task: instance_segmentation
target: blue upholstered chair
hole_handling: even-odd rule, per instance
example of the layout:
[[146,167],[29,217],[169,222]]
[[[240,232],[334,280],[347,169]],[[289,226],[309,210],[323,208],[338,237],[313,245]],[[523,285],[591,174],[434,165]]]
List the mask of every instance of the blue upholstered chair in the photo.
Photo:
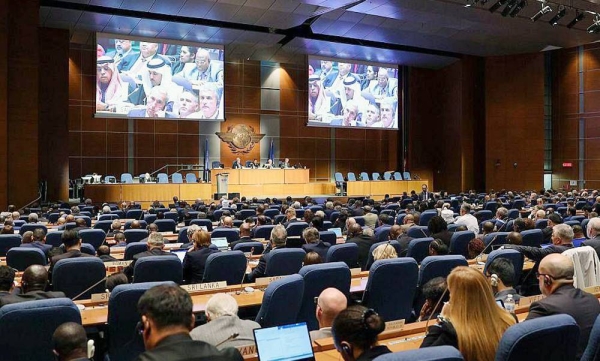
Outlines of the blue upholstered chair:
[[374,260],[373,253],[376,248],[381,245],[385,245],[389,243],[389,247],[393,247],[396,251],[396,252],[399,256],[401,252],[400,244],[396,240],[392,240],[390,241],[384,241],[375,243],[370,247],[366,265],[366,270],[370,270],[370,269],[373,264]]
[[522,272],[524,260],[524,257],[522,253],[516,250],[512,249],[505,249],[501,250],[496,250],[490,253],[485,263],[483,274],[487,275],[488,274],[487,270],[489,266],[495,259],[500,258],[505,258],[512,262],[515,272],[515,277],[513,281],[514,286],[518,285]]
[[156,179],[157,177],[157,183],[161,184],[168,183],[169,183],[168,179],[168,175],[165,173],[158,173]]
[[17,247],[19,247],[21,243],[21,236],[17,234],[0,234],[0,256],[6,256],[8,251],[12,248]]
[[337,237],[334,231],[320,231],[319,233],[319,237],[321,241],[328,243],[332,244],[330,245],[335,245],[337,241]]
[[224,237],[227,238],[227,242],[230,243],[234,242],[239,240],[239,229],[233,228],[217,228],[212,231],[211,235],[211,239],[214,238]]
[[105,213],[107,214],[103,214],[98,217],[98,221],[103,221],[117,219],[120,217],[116,214],[110,213]]
[[128,361],[136,359],[138,355],[145,351],[143,340],[141,336],[136,330],[136,326],[141,318],[137,309],[137,304],[141,296],[149,289],[155,286],[163,284],[173,284],[170,282],[149,282],[147,283],[129,284],[119,285],[114,288],[110,295],[108,306],[108,358],[112,361]]
[[485,235],[483,240],[486,247],[488,247],[493,241],[493,245],[489,247],[486,251],[486,253],[489,253],[494,245],[501,245],[507,243],[506,239],[508,235],[511,232],[495,232]]
[[422,263],[425,257],[429,256],[429,245],[434,239],[430,237],[425,237],[423,238],[416,238],[412,240],[408,244],[408,250],[405,257],[410,257],[414,258],[417,263]]
[[160,232],[171,232],[175,233],[176,231],[176,221],[175,221],[171,219],[165,219],[167,218],[163,219],[158,219],[153,222],[157,225],[159,233]]
[[596,361],[600,360],[600,316],[598,316],[595,321],[591,332],[587,346],[582,356],[581,361]]
[[258,255],[258,254],[262,254],[264,250],[264,245],[260,242],[242,242],[236,244],[233,249],[235,251],[240,251],[245,253],[247,252],[251,252],[253,249],[253,254]]
[[414,238],[420,238],[429,237],[430,235],[430,231],[429,231],[427,226],[413,226],[408,229],[407,234],[409,237]]
[[195,173],[187,173],[185,177],[186,183],[197,183],[197,175],[196,177]]
[[325,262],[343,262],[350,268],[354,268],[358,266],[358,245],[355,243],[345,243],[343,244],[337,244],[333,245],[327,250]]
[[129,241],[127,245],[125,248],[124,256],[124,260],[133,260],[133,256],[139,253],[140,253],[144,252],[148,250],[148,246],[146,242],[133,242],[129,243]]
[[274,276],[290,275],[296,273],[301,269],[306,253],[304,250],[297,248],[283,248],[281,249],[275,249],[270,252],[266,264],[265,275],[269,277]]
[[90,244],[95,248],[93,249],[98,249],[104,242],[106,238],[106,233],[101,229],[84,229],[79,232],[79,236],[82,242]]
[[128,244],[138,242],[148,237],[148,231],[144,229],[126,229],[124,232],[125,237],[127,245]]
[[[385,321],[389,321],[409,318],[411,314],[414,297],[417,285],[419,267],[414,259],[410,258],[394,258],[375,261],[369,272],[369,276],[363,297],[363,304],[373,309],[381,315]],[[394,287],[390,287],[393,283]]]
[[335,185],[339,190],[340,191],[336,194],[339,195],[343,195],[347,192],[345,191],[346,187],[346,183],[342,174],[343,173],[337,172],[334,175]]
[[361,172],[360,175],[361,180],[364,181],[368,181],[370,180],[369,176],[367,172]]
[[123,173],[122,175],[121,173],[120,182],[123,183],[133,183],[133,178],[131,174],[129,173]]
[[522,246],[540,247],[544,240],[544,236],[542,230],[540,229],[531,229],[529,230],[525,230],[521,232],[522,240]]
[[133,272],[133,283],[154,282],[171,281],[180,284],[182,283],[183,273],[181,261],[175,255],[171,256],[163,255],[165,256],[154,256],[142,257],[136,261]]
[[75,304],[67,298],[56,298],[29,302],[24,302],[6,305],[0,308],[0,347],[2,351],[1,359],[7,361],[27,360],[46,361],[54,361],[52,336],[57,327],[66,322],[73,322],[81,324],[81,314]]
[[110,220],[100,220],[102,221],[97,221],[93,227],[93,229],[100,230],[104,231],[105,233],[109,233],[111,229],[112,223],[114,221]]
[[172,183],[177,184],[182,184],[183,182],[183,178],[182,174],[178,173],[174,173],[171,175],[171,179]]
[[303,230],[309,226],[308,223],[304,222],[293,222],[286,227],[287,235],[289,237],[298,236],[302,236],[302,234]]
[[403,180],[401,173],[396,171],[396,172],[393,173],[393,179],[396,180]]
[[421,266],[419,270],[419,274],[418,285],[419,289],[415,298],[414,307],[415,312],[419,312],[424,304],[425,300],[420,291],[421,287],[430,280],[436,277],[447,277],[454,268],[458,266],[468,266],[468,263],[464,256],[457,255],[445,255],[443,256],[428,256],[421,262]]
[[350,290],[351,276],[348,266],[342,262],[334,262],[330,263],[316,264],[302,267],[298,273],[304,280],[304,291],[302,299],[302,304],[298,313],[297,322],[306,322],[310,331],[318,329],[318,321],[316,320],[315,313],[316,306],[314,302],[314,298],[319,296],[321,292],[327,288],[333,287],[348,295]]
[[357,180],[354,172],[348,172],[347,177],[348,181],[355,181]]
[[[91,257],[80,257],[78,258],[70,258],[59,260],[54,267],[52,275],[53,287],[54,290],[63,292],[68,297],[72,299],[79,295],[78,299],[89,299],[92,294],[105,292],[105,283],[101,282],[94,287],[88,290],[87,289],[101,280],[106,277],[106,269],[103,262],[99,258]],[[87,291],[81,295],[86,289]]]
[[34,224],[28,223],[22,225],[19,230],[19,235],[23,236],[22,235],[26,232],[29,231],[33,231],[36,229],[42,229],[46,235],[48,232],[48,231],[47,227],[41,224]]
[[465,258],[469,258],[468,249],[468,245],[470,241],[476,237],[476,233],[469,231],[461,231],[453,233],[450,242],[450,254],[455,255],[461,255],[465,257]]
[[256,319],[262,328],[288,324],[296,322],[297,317],[302,303],[304,290],[304,282],[303,277],[297,274],[294,274],[287,277],[273,281],[268,286],[264,293],[261,306]]
[[129,209],[131,210],[127,210],[125,217],[125,218],[130,219],[134,219],[138,220],[142,218],[143,214],[143,210],[139,209]]
[[23,271],[31,265],[41,265],[45,266],[47,264],[46,257],[43,251],[37,248],[33,247],[14,247],[7,252],[6,258],[6,262],[8,266],[18,270],[19,271]]
[[559,314],[534,319],[519,323],[508,328],[503,335],[499,343],[496,354],[495,361],[519,361],[523,360],[536,361],[548,361],[571,360],[575,359],[580,331],[579,327],[573,318],[566,314]]
[[60,247],[62,244],[62,238],[61,238],[64,231],[52,231],[54,232],[49,232],[46,236],[46,244],[50,245],[54,247]]
[[238,250],[233,250],[233,251],[214,253],[209,255],[206,262],[203,278],[203,282],[211,282],[226,281],[228,285],[240,284],[244,275],[245,275],[247,264],[247,260],[243,252]]
[[82,242],[80,251],[83,253],[85,253],[94,256],[96,255],[96,250],[93,245],[92,245],[88,243],[83,243]]
[[207,231],[211,232],[213,230],[212,223],[209,219],[194,219],[190,221],[190,225],[196,224],[197,225],[201,227],[203,226],[207,228]]

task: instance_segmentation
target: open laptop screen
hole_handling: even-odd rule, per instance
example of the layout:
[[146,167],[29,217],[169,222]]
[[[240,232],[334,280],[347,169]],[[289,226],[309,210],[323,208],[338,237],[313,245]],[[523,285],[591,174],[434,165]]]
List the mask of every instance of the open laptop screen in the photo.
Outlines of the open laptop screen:
[[188,251],[187,249],[179,249],[175,250],[171,250],[171,253],[173,253],[177,255],[181,262],[183,262],[185,256]]
[[225,251],[228,249],[228,245],[227,238],[225,237],[214,237],[216,238],[211,238],[211,243],[217,247],[220,251]]
[[341,228],[330,228],[329,231],[331,231],[335,233],[337,238],[338,238],[342,237],[342,233]]
[[255,329],[254,333],[259,361],[276,361],[315,360],[308,330],[306,323],[302,322],[288,325],[259,329]]

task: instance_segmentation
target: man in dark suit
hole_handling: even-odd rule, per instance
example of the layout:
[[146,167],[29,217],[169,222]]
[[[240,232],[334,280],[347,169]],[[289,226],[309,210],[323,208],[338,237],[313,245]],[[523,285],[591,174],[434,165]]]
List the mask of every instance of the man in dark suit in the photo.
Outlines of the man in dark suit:
[[133,279],[133,273],[135,264],[140,258],[152,256],[162,256],[177,257],[174,253],[166,252],[164,250],[164,239],[161,233],[154,232],[149,235],[147,240],[147,244],[148,250],[144,252],[139,253],[133,256],[133,260],[123,271],[130,281]]
[[370,247],[374,244],[374,233],[372,229],[368,228],[363,230],[359,223],[354,223],[349,226],[348,232],[347,239],[346,243],[354,243],[358,245],[358,262],[362,270],[366,270],[367,261],[368,259]]
[[170,113],[165,111],[168,101],[169,103],[167,88],[159,85],[153,87],[146,99],[147,101],[145,108],[138,108],[130,110],[127,116],[130,118],[147,118],[145,117],[154,118],[171,118],[175,116]]
[[252,242],[251,233],[251,228],[252,228],[250,223],[244,221],[240,227],[239,230],[240,239],[238,240],[230,243],[229,245],[232,249],[234,248],[236,244],[241,243],[248,242]]
[[110,249],[107,245],[103,245],[98,248],[96,253],[97,253],[98,258],[102,260],[104,262],[112,262],[117,261],[117,259],[111,256],[110,253]]
[[286,248],[287,234],[286,230],[283,225],[278,225],[273,228],[271,233],[270,242],[272,249],[268,247],[260,258],[258,264],[251,273],[247,274],[245,282],[254,282],[258,278],[265,276],[267,261],[272,255],[271,251],[275,249]]
[[547,297],[531,304],[527,320],[557,314],[567,314],[573,317],[580,328],[580,335],[576,359],[580,359],[583,352],[588,342],[591,331],[597,316],[600,314],[600,304],[595,296],[581,290],[573,287],[574,267],[572,262],[569,258],[559,254],[552,254],[547,256],[541,261],[538,274],[537,273],[540,291]]
[[188,292],[176,285],[160,285],[151,288],[143,294],[138,303],[138,311],[141,316],[142,336],[146,350],[136,360],[141,361],[160,361],[164,360],[175,361],[196,360],[243,361],[241,354],[236,349],[228,348],[221,351],[206,342],[193,340],[190,336],[190,330],[194,327],[195,319],[193,312],[193,302]]
[[503,246],[507,249],[514,249],[520,252],[525,256],[539,264],[540,261],[545,257],[553,253],[561,253],[574,247],[572,242],[574,235],[572,228],[568,225],[564,224],[558,224],[553,227],[552,240],[552,244],[545,248],[531,247],[527,246],[507,245]]
[[12,268],[5,265],[0,266],[0,298],[10,295],[14,289],[15,269]]
[[28,267],[23,274],[21,282],[21,294],[8,295],[0,298],[0,307],[9,304],[35,300],[66,297],[63,292],[46,292],[45,290],[48,284],[48,272],[44,266],[38,265],[33,265]]
[[422,191],[423,192],[419,193],[418,198],[421,202],[425,201],[427,202],[433,199],[433,195],[432,193],[428,191],[428,186],[425,184],[423,184],[422,187]]
[[331,244],[320,240],[320,235],[317,229],[313,227],[309,227],[304,230],[302,234],[304,239],[307,244],[302,245],[302,249],[304,249],[307,253],[312,251],[317,253],[321,257],[321,261],[325,263],[327,252],[331,246]]
[[[56,356],[58,361],[80,361],[89,360],[88,355],[88,342],[86,332],[82,325],[74,322],[67,322],[59,326],[55,331],[52,337],[54,347],[53,351]],[[91,350],[91,356],[93,357],[94,349],[92,345]]]
[[242,163],[240,158],[238,156],[235,161],[234,161],[232,165],[232,169],[238,169],[242,168]]
[[44,230],[40,228],[36,228],[32,233],[32,242],[28,243],[22,243],[19,247],[28,247],[40,249],[45,255],[47,257],[50,250],[52,246],[45,243],[46,239]]
[[85,220],[86,219],[80,218],[76,218],[75,222],[76,226],[76,227],[72,229],[74,231],[78,233],[80,230],[89,229]]
[[587,240],[581,243],[582,246],[590,246],[595,249],[596,253],[600,256],[600,218],[595,217],[590,219],[587,225],[587,234],[590,239]]
[[77,232],[73,229],[71,230],[65,230],[61,237],[65,251],[64,253],[51,257],[51,262],[49,270],[49,274],[51,278],[51,276],[53,269],[57,262],[62,259],[84,257],[94,257],[94,256],[81,252],[81,240],[79,237]]
[[206,263],[209,256],[214,253],[219,253],[219,250],[210,248],[211,242],[211,237],[208,232],[201,230],[196,232],[192,236],[193,246],[185,255],[183,261],[183,277],[186,283],[190,284],[201,283],[203,279]]
[[286,220],[283,224],[283,226],[287,228],[290,224],[298,221],[297,219],[296,212],[295,208],[291,207],[290,207],[286,210],[285,214],[286,216]]

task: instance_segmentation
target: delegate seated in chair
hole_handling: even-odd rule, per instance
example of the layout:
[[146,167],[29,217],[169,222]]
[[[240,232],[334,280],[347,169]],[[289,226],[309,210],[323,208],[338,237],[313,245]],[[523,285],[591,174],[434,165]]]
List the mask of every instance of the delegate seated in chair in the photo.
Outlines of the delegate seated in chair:
[[134,267],[137,260],[144,257],[153,256],[161,256],[178,257],[173,253],[163,251],[164,245],[164,240],[163,235],[157,232],[149,234],[147,244],[148,250],[134,255],[131,263],[123,271],[130,281],[132,280],[133,276]]

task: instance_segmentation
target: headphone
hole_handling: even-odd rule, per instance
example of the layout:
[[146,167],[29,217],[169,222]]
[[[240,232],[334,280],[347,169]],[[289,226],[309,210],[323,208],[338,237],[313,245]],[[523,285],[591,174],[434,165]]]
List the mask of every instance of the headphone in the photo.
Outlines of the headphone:
[[499,279],[497,274],[492,274],[490,277],[490,283],[492,287],[498,287],[498,281]]
[[95,351],[94,340],[88,340],[87,345],[87,357],[88,359],[92,359],[94,355]]
[[352,356],[352,351],[351,347],[347,344],[342,344],[341,347],[344,353],[349,356]]
[[551,286],[553,282],[552,281],[551,277],[547,275],[544,275],[544,281],[543,281],[545,286]]

